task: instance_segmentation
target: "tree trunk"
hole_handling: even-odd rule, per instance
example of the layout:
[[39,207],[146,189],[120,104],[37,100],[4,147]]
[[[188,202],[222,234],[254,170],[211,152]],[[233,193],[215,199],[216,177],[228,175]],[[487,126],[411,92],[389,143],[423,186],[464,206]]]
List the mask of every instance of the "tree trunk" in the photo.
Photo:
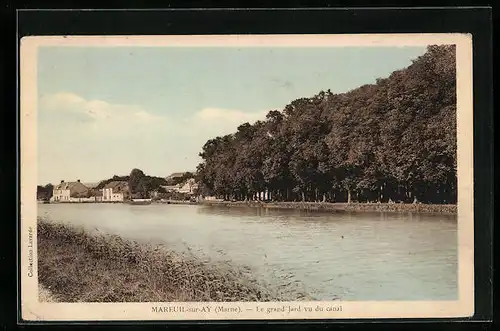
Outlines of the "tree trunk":
[[346,190],[348,191],[348,199],[347,203],[351,203],[351,190],[350,189]]
[[323,201],[323,203],[326,202],[326,193],[323,193],[322,203]]
[[301,192],[302,196],[302,202],[306,201],[305,200],[305,195],[304,191]]

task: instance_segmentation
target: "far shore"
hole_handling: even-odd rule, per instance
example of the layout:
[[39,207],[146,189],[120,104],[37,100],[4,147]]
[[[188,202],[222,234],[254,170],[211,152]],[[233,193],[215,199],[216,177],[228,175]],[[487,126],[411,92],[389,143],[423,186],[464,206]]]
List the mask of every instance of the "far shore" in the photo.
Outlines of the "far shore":
[[[229,207],[245,207],[275,209],[292,209],[304,211],[346,212],[409,212],[422,213],[445,214],[457,214],[457,204],[432,204],[410,203],[359,203],[355,202],[351,203],[312,202],[287,202],[249,201],[228,201],[206,200],[199,201],[175,200],[164,200],[162,201],[152,201],[152,204],[172,204],[195,205],[203,205]],[[122,202],[64,202],[67,203],[95,203],[99,204],[106,203],[124,203]]]
[[428,213],[457,214],[457,205],[446,204],[421,204],[417,203],[413,204],[405,203],[340,203],[318,202],[280,202],[244,201],[228,202],[230,201],[204,201],[200,204],[230,207],[258,207],[272,209],[294,209],[308,211],[317,211],[340,212],[344,211],[361,212],[405,212]]
[[162,203],[177,204],[194,204],[229,207],[245,207],[275,209],[292,209],[306,211],[315,211],[338,212],[348,211],[357,212],[407,212],[426,213],[449,214],[457,214],[457,205],[451,204],[423,204],[417,203],[413,204],[405,203],[341,203],[319,202],[276,202],[254,201],[217,201],[205,200],[200,202],[180,201],[171,201],[161,202]]

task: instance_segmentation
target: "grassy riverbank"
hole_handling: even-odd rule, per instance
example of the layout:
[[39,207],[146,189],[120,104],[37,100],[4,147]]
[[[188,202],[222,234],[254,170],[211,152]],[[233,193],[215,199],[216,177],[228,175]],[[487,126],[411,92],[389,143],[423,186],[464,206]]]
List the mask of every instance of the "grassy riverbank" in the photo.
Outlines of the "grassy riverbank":
[[118,236],[89,233],[81,229],[57,223],[53,223],[38,219],[38,274],[40,286],[49,290],[53,299],[62,302],[122,302],[229,301],[271,301],[278,300],[277,296],[259,284],[243,271],[224,263],[210,263],[198,260],[193,255],[174,253],[160,246],[152,247],[125,240]]
[[201,204],[217,206],[232,207],[257,207],[273,209],[292,209],[310,211],[324,211],[337,212],[342,211],[365,212],[405,212],[428,213],[457,214],[457,205],[421,204],[382,203],[340,203],[306,202],[277,202],[241,201],[237,202],[221,201],[203,201]]

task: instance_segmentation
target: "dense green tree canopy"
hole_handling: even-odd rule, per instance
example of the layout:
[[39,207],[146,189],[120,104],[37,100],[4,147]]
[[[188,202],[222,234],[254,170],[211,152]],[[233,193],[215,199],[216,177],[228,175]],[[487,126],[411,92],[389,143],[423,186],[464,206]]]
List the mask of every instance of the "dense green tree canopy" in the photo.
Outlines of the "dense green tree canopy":
[[111,178],[102,181],[97,185],[96,189],[101,189],[105,187],[108,183],[115,181],[127,181],[129,186],[129,190],[131,194],[134,198],[149,197],[149,192],[161,190],[161,185],[167,185],[167,182],[165,178],[146,175],[142,170],[138,169],[133,169],[129,176],[119,176],[115,175]]
[[240,124],[235,133],[207,141],[200,154],[203,161],[198,167],[197,177],[204,192],[222,197],[242,200],[259,198],[258,193],[267,190],[273,200],[388,202],[456,203],[456,89],[455,46],[429,46],[426,53],[418,58],[407,68],[393,72],[389,77],[377,80],[375,84],[365,85],[346,93],[338,94],[322,91],[313,97],[294,100],[281,111],[271,110],[264,121]]
[[53,193],[54,186],[50,183],[44,186],[37,185],[37,197],[40,199],[44,200],[48,200],[52,197]]

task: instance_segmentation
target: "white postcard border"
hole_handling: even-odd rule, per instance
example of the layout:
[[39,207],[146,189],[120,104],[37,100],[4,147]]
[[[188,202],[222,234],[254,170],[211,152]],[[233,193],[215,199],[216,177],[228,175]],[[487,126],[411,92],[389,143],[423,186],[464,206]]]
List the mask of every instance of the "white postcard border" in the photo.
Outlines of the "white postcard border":
[[[349,35],[231,35],[165,36],[31,36],[22,38],[20,46],[20,164],[21,222],[20,226],[21,264],[21,315],[23,320],[32,321],[177,320],[327,319],[380,318],[420,318],[465,317],[472,316],[474,312],[474,224],[473,201],[473,121],[472,84],[472,36],[468,34],[355,34]],[[309,47],[388,46],[423,46],[433,44],[455,44],[457,55],[457,161],[458,187],[458,301],[372,301],[360,302],[344,301],[322,302],[272,302],[266,303],[244,302],[220,303],[213,302],[187,303],[44,303],[38,301],[36,233],[37,213],[36,188],[37,180],[37,50],[43,46],[104,47],[132,46],[137,47]],[[300,307],[301,311],[289,311],[289,307]],[[311,307],[311,312],[304,311],[304,307]]]

